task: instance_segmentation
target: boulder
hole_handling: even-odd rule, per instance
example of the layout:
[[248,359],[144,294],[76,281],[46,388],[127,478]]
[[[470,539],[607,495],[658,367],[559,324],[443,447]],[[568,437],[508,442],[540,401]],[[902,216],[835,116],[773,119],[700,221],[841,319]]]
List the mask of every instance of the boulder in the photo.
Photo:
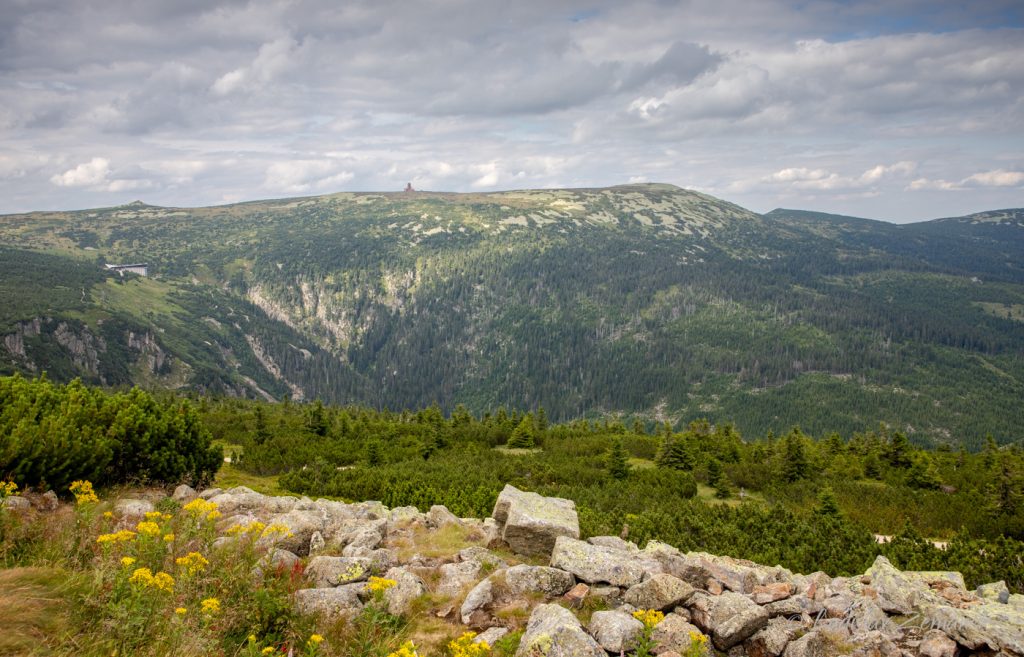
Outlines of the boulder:
[[791,596],[793,592],[793,585],[787,582],[776,582],[774,583],[755,585],[751,593],[751,598],[756,603],[762,605],[782,600]]
[[299,561],[299,557],[293,553],[286,550],[276,549],[271,549],[259,560],[254,568],[254,574],[258,577],[263,577],[264,572],[274,572],[280,570],[286,572],[292,570]]
[[587,628],[589,632],[600,645],[607,651],[614,653],[633,650],[637,644],[637,640],[644,630],[643,624],[627,612],[617,611],[595,611],[592,616]]
[[393,525],[409,524],[415,521],[420,521],[424,519],[424,515],[414,506],[405,506],[391,509],[387,517],[389,522]]
[[388,605],[388,612],[393,615],[403,615],[410,611],[413,601],[427,592],[424,582],[412,572],[404,568],[396,567],[388,570],[385,574],[385,578],[396,582],[396,585],[384,591],[384,597]]
[[504,585],[509,593],[514,596],[539,593],[548,598],[554,598],[562,595],[572,588],[575,582],[571,574],[556,568],[539,566],[517,565],[503,570]]
[[222,514],[227,515],[244,512],[255,512],[263,509],[268,497],[244,487],[236,487],[211,497],[208,501],[215,503]]
[[363,607],[359,595],[363,586],[362,584],[351,584],[334,588],[299,589],[295,593],[295,605],[297,612],[305,614],[318,614],[327,619],[345,618],[349,619],[356,615]]
[[696,594],[691,598],[690,610],[695,624],[711,635],[714,644],[719,650],[726,651],[745,640],[768,624],[768,613],[763,608],[744,596],[731,591],[725,591],[719,596],[700,595]]
[[605,583],[621,587],[630,587],[640,583],[644,575],[642,567],[633,561],[630,555],[619,550],[595,545],[569,537],[559,536],[555,542],[551,557],[551,566],[571,573],[581,580],[590,584]]
[[477,635],[473,640],[474,644],[484,643],[493,648],[494,644],[506,635],[508,634],[509,630],[504,627],[492,627]]
[[209,488],[205,489],[199,493],[198,497],[204,500],[209,500],[224,492],[221,488],[215,488]]
[[507,562],[496,554],[485,548],[477,546],[470,546],[459,551],[458,554],[460,561],[467,562],[476,562],[487,568],[494,569],[507,567]]
[[929,630],[922,639],[918,649],[918,653],[920,657],[955,657],[957,649],[957,644],[944,633],[940,630]]
[[684,603],[694,593],[694,588],[679,578],[666,574],[657,574],[646,580],[629,588],[624,595],[625,602],[639,609],[652,609],[665,611]]
[[884,556],[879,555],[872,566],[866,571],[865,576],[870,578],[870,586],[877,593],[879,606],[886,612],[904,615],[912,614],[921,602],[935,602],[938,598],[932,594],[924,582],[906,576],[892,565]]
[[518,565],[509,568],[498,570],[477,584],[468,594],[460,610],[460,614],[463,624],[471,624],[474,613],[493,605],[506,602],[518,596],[541,593],[549,599],[563,595],[575,584],[571,574],[554,568],[538,566]]
[[311,536],[308,549],[308,554],[312,556],[322,551],[326,547],[326,542],[321,532],[317,529]]
[[152,502],[140,499],[123,498],[116,501],[114,507],[114,511],[117,515],[135,518],[141,518],[147,513],[153,512],[155,508]]
[[921,581],[930,586],[940,583],[944,583],[951,584],[961,590],[966,591],[966,585],[962,574],[955,571],[903,571],[903,574],[909,578]]
[[18,512],[25,512],[30,510],[32,506],[29,500],[24,497],[18,495],[5,498],[2,505],[5,509]]
[[308,556],[313,535],[323,528],[323,517],[315,511],[292,510],[287,512],[270,516],[267,522],[267,526],[276,525],[286,528],[288,532],[265,532],[258,542],[262,545],[271,545],[294,552],[300,556]]
[[697,627],[688,622],[681,614],[670,613],[655,627],[651,637],[655,645],[654,652],[660,655],[665,655],[670,652],[685,653],[690,647],[695,635],[704,636]]
[[613,536],[597,536],[588,538],[587,542],[593,545],[615,549],[625,552],[635,553],[640,551],[635,543],[629,542],[621,538]]
[[483,566],[479,561],[464,561],[463,562],[444,564],[438,569],[439,575],[439,582],[436,588],[436,593],[453,597],[460,596],[464,589],[480,580]]
[[517,554],[536,556],[550,555],[557,537],[579,538],[580,533],[575,503],[570,500],[544,497],[534,492],[525,492],[507,484],[498,497],[492,515],[501,531],[501,538]]
[[42,495],[35,499],[34,503],[37,508],[42,511],[54,511],[60,506],[59,498],[53,490],[48,490]]
[[574,586],[562,597],[567,602],[571,608],[579,608],[590,592],[590,587],[583,583],[579,583]]
[[172,499],[182,504],[186,504],[196,498],[198,494],[193,488],[185,484],[182,484],[176,487],[172,495]]
[[1006,604],[1009,602],[1010,593],[1005,582],[1001,580],[997,582],[984,584],[977,587],[976,591],[976,595],[980,598],[984,600]]
[[433,505],[427,515],[427,522],[429,526],[439,528],[449,524],[462,525],[461,519],[450,511],[443,505]]
[[789,642],[803,629],[801,623],[780,618],[773,618],[768,623],[766,627],[757,632],[746,641],[744,646],[749,657],[777,657],[782,654]]
[[387,520],[376,520],[359,522],[346,531],[338,535],[337,540],[346,547],[358,547],[372,550],[378,548],[384,540],[387,534]]
[[789,643],[783,653],[783,657],[832,657],[829,650],[831,643],[823,632],[816,630],[812,630],[802,637]]
[[846,626],[855,633],[878,631],[888,635],[896,633],[899,629],[895,622],[890,619],[879,605],[873,599],[861,597],[855,600],[846,610],[845,615],[841,617],[845,620]]
[[367,580],[371,573],[372,564],[370,559],[362,557],[347,557],[317,556],[311,559],[305,570],[306,577],[312,581],[317,588],[335,587]]
[[994,602],[988,602],[960,609],[949,606],[931,605],[922,607],[922,614],[931,627],[942,629],[949,636],[963,646],[976,651],[986,649],[1020,655],[1024,655],[1024,610],[1011,605]]
[[553,604],[542,604],[533,609],[516,653],[515,657],[607,657],[603,648],[589,635],[584,630],[579,622],[572,613],[563,607]]
[[467,595],[460,609],[459,613],[461,621],[464,625],[472,625],[474,614],[483,610],[494,602],[495,598],[494,583],[490,578],[486,578],[477,584]]
[[[850,653],[851,657],[902,657],[902,651],[891,639],[881,632],[875,631],[856,635],[848,641],[857,647]],[[846,639],[839,639],[845,643]]]

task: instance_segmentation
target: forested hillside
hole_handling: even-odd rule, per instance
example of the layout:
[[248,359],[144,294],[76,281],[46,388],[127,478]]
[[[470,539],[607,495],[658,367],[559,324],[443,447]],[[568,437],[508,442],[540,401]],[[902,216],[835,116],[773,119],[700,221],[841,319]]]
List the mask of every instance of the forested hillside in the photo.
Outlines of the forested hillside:
[[[475,413],[543,406],[553,421],[613,413],[684,427],[690,420],[733,421],[744,434],[784,433],[798,423],[811,433],[868,431],[883,420],[919,444],[946,443],[980,449],[989,433],[1000,443],[1019,441],[1024,416],[1024,211],[1010,210],[908,225],[781,210],[762,216],[708,196],[665,185],[633,185],[605,189],[530,191],[483,194],[347,194],[192,209],[158,208],[141,204],[99,210],[0,217],[0,285],[8,302],[0,311],[0,371],[47,372],[57,381],[79,376],[94,383],[142,385],[248,397],[310,399],[401,409],[438,404],[447,412],[460,403]],[[101,263],[148,262],[150,277],[105,273]]]

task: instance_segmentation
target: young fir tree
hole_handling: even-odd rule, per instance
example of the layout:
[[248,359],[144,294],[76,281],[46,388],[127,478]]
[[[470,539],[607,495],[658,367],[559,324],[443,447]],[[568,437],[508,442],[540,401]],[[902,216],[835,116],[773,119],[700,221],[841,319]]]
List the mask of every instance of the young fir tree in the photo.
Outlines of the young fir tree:
[[810,469],[806,454],[803,435],[798,428],[794,428],[784,439],[784,450],[782,468],[782,477],[784,481],[791,483],[805,478],[809,475]]
[[721,463],[717,459],[712,457],[708,461],[707,466],[708,484],[713,487],[718,487],[723,479],[723,471]]
[[265,414],[261,405],[257,405],[255,409],[255,423],[254,442],[258,445],[264,444],[271,436],[270,432],[267,425]]
[[816,515],[825,517],[838,518],[841,514],[838,504],[837,498],[831,488],[825,488],[819,493],[818,500],[818,504],[814,511]]
[[926,454],[921,453],[915,458],[907,473],[907,485],[913,488],[933,490],[938,489],[941,485],[941,481],[930,457]]
[[542,405],[540,406],[537,411],[535,424],[537,432],[543,434],[548,428],[548,421],[546,416],[546,412]]
[[535,447],[535,439],[533,423],[533,418],[529,415],[523,417],[513,432],[507,443],[507,447],[530,449]]
[[627,477],[629,473],[629,467],[626,453],[621,439],[615,438],[605,456],[605,462],[606,468],[613,478],[619,479],[623,479]]
[[382,460],[382,453],[379,441],[373,440],[368,443],[367,448],[367,455],[366,455],[368,466],[375,467],[381,464]]
[[306,425],[307,429],[316,435],[321,436],[326,435],[328,425],[323,404],[321,400],[317,399],[307,411],[306,418]]
[[877,452],[871,451],[865,456],[863,465],[865,477],[877,480],[881,478],[881,465]]
[[666,439],[666,442],[658,459],[657,464],[661,467],[678,470],[692,470],[695,464],[695,460],[691,452],[687,440],[683,437],[678,437],[674,439]]

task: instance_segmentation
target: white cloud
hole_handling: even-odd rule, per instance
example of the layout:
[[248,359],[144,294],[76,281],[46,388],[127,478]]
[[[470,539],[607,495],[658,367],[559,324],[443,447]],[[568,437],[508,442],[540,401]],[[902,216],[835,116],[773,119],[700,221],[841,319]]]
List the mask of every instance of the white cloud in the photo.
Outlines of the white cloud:
[[110,163],[108,159],[100,157],[94,157],[88,162],[79,165],[60,174],[52,176],[50,180],[53,184],[63,187],[91,187],[99,185],[105,182],[110,173]]
[[[401,189],[408,180],[418,188],[457,190],[615,184],[637,178],[698,187],[758,210],[809,205],[840,213],[922,218],[962,209],[1020,206],[1024,119],[1024,29],[1003,27],[995,2],[980,0],[966,9],[945,2],[921,12],[922,3],[850,3],[833,0],[691,0],[687,2],[586,0],[501,2],[497,0],[425,0],[400,7],[368,0],[231,0],[172,3],[71,3],[57,11],[51,2],[15,3],[6,9],[0,71],[0,140],[9,159],[0,158],[0,212],[43,207],[76,207],[123,202],[125,192],[145,189],[147,202],[184,205],[340,189]],[[47,161],[29,165],[26,155],[45,152]]]
[[973,187],[996,188],[1005,187],[1019,187],[1024,186],[1024,172],[1018,171],[1008,171],[1000,169],[972,174],[956,182],[940,179],[919,178],[914,180],[906,188],[911,191],[937,190],[946,191],[956,191],[963,190]]
[[293,160],[273,163],[266,170],[264,185],[268,190],[290,193],[301,193],[313,190],[322,191],[335,188],[353,179],[355,173],[342,169],[341,163],[332,160],[320,159],[308,159],[306,160]]
[[1024,172],[1018,171],[1007,171],[1002,169],[998,170],[976,173],[964,179],[961,184],[966,185],[972,184],[985,187],[1014,187],[1024,185]]

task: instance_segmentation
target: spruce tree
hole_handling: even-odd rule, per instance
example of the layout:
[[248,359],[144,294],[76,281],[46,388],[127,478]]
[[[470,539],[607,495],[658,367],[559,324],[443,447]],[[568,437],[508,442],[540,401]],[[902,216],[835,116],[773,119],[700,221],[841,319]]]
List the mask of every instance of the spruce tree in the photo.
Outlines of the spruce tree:
[[266,417],[262,405],[258,404],[255,409],[255,423],[254,442],[258,445],[264,444],[271,436],[266,421]]
[[820,516],[836,518],[840,516],[841,512],[839,508],[837,499],[831,488],[825,488],[819,493],[818,500],[818,504],[815,509],[815,513]]
[[658,466],[678,470],[692,470],[695,464],[694,458],[690,450],[688,443],[684,437],[680,436],[667,442],[663,447],[662,452],[659,456]]
[[723,471],[721,463],[716,458],[710,458],[707,465],[708,479],[708,484],[713,487],[717,487],[720,485],[723,478]]
[[784,438],[784,450],[782,468],[782,476],[783,480],[791,483],[806,478],[809,474],[810,469],[805,450],[804,437],[799,428],[795,428]]
[[605,456],[605,465],[611,476],[617,479],[623,479],[628,476],[630,468],[628,464],[627,455],[621,439],[615,438]]
[[872,451],[865,456],[863,465],[865,477],[876,480],[881,478],[881,465],[877,453]]
[[532,416],[528,415],[523,417],[509,439],[506,446],[510,448],[515,448],[530,449],[535,447],[535,437]]
[[369,466],[374,467],[380,465],[382,461],[381,445],[380,445],[379,441],[373,440],[368,443],[367,448],[367,462]]

